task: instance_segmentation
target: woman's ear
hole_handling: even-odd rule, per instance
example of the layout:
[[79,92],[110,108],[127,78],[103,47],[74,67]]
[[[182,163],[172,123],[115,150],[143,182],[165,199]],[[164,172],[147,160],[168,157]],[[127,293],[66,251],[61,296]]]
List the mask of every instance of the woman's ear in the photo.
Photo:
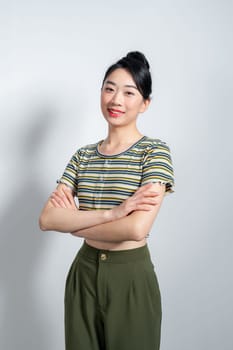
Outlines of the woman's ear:
[[151,101],[151,100],[149,97],[148,99],[144,99],[142,103],[141,110],[140,108],[140,113],[142,113],[146,111],[149,106],[149,105]]

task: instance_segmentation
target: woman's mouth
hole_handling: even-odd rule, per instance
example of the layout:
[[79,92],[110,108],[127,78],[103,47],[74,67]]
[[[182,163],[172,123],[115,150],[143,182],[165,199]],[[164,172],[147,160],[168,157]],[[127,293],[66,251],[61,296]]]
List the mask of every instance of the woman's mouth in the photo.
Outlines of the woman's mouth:
[[121,116],[125,113],[123,111],[115,109],[110,108],[109,107],[108,112],[111,117],[115,117],[116,118]]

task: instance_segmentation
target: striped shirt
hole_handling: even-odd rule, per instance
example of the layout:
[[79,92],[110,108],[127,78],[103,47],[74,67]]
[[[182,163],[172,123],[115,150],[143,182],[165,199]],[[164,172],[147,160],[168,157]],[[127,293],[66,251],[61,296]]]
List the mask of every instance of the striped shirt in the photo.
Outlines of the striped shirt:
[[150,182],[159,182],[166,185],[166,193],[174,192],[174,181],[172,161],[168,145],[164,142],[158,139],[154,139],[144,136],[141,139],[125,151],[119,154],[113,155],[103,155],[98,150],[98,146],[102,141],[78,149],[69,162],[62,176],[58,182],[68,185],[73,190],[79,201],[79,209],[83,210],[104,209],[109,209],[121,203],[130,196],[141,186]]

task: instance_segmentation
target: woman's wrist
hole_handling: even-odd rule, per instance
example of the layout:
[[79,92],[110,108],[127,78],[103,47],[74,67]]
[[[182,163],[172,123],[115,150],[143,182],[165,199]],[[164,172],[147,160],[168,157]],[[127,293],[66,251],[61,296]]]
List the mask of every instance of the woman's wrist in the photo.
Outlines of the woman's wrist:
[[127,215],[127,213],[124,209],[123,205],[118,205],[113,208],[109,210],[108,209],[108,213],[110,220],[110,221],[114,221],[122,218]]
[[115,211],[116,210],[110,209],[108,210],[104,210],[104,218],[106,219],[106,223],[109,222],[116,220],[117,218]]

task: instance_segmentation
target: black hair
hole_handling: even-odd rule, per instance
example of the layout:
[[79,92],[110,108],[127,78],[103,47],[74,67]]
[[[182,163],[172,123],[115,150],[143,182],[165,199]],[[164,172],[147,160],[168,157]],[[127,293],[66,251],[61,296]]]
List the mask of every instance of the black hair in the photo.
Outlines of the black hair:
[[115,63],[110,66],[107,70],[104,77],[102,86],[109,75],[115,70],[119,68],[125,69],[131,74],[136,85],[139,91],[145,100],[149,99],[152,91],[152,81],[150,71],[150,67],[148,62],[146,58],[143,53],[136,51],[132,51],[134,52],[129,52],[126,56],[122,58]]

